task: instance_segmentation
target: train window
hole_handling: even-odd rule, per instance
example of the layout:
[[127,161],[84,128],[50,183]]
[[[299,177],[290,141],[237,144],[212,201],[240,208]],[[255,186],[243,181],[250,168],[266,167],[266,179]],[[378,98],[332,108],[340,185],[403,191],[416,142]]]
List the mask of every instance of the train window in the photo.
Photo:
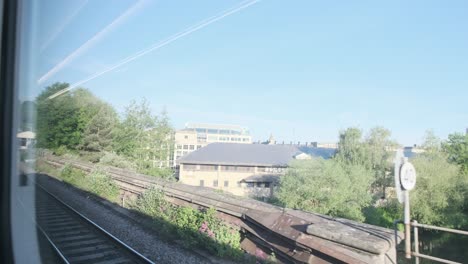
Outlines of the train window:
[[[468,172],[467,82],[468,62],[468,5],[465,1],[443,2],[360,2],[241,0],[211,1],[128,0],[102,1],[19,0],[1,1],[2,37],[0,69],[2,177],[2,199],[2,253],[3,263],[203,263],[227,261],[243,263],[296,263],[315,259],[323,263],[370,262],[395,263],[412,252],[401,253],[404,245],[421,244],[420,253],[462,262],[467,259],[466,238],[430,232],[420,228],[419,244],[401,236],[399,221],[406,201],[413,227],[430,226],[467,230]],[[403,182],[411,180],[415,189],[401,190]]]

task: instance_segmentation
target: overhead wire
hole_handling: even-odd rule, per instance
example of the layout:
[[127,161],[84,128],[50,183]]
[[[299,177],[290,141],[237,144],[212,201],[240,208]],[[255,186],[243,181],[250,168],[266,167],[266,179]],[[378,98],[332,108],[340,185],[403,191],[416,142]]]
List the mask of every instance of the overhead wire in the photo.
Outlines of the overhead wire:
[[248,0],[240,3],[233,7],[232,7],[213,16],[203,20],[165,39],[154,44],[148,48],[142,50],[101,71],[79,81],[78,81],[48,97],[48,99],[52,99],[73,89],[98,77],[124,65],[130,62],[135,60],[140,57],[165,46],[183,37],[199,30],[209,25],[226,17],[236,13],[256,3],[260,2],[260,0]]

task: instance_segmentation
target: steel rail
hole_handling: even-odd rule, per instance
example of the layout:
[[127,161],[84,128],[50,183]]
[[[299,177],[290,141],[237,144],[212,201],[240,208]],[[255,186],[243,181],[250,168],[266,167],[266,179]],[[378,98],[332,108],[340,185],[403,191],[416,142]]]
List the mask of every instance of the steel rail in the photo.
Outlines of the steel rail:
[[[119,239],[107,231],[96,223],[85,216],[79,212],[62,200],[55,195],[49,192],[45,187],[40,184],[36,182],[35,184],[44,192],[50,197],[51,197],[61,205],[68,209],[71,212],[85,222],[98,230],[101,234],[109,239],[124,249],[141,263],[148,263],[155,264],[153,262],[135,250],[124,242]],[[46,236],[50,242],[52,240],[47,236]],[[40,229],[45,233],[47,232]],[[56,247],[55,244],[52,245]],[[60,255],[63,256],[63,254]]]

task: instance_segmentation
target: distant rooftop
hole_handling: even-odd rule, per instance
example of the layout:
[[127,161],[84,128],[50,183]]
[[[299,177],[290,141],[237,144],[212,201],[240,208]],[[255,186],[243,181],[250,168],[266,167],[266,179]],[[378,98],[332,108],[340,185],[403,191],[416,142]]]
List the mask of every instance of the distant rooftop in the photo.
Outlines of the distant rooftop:
[[212,143],[185,156],[179,159],[179,164],[203,164],[226,165],[264,166],[286,166],[297,155],[302,153],[325,158],[331,157],[331,152],[325,149],[300,147],[293,145],[275,145],[253,144],[223,143]]
[[218,124],[196,123],[186,123],[185,125],[185,129],[183,130],[195,131],[199,133],[220,134],[236,134],[249,135],[250,133],[248,129],[248,128],[237,125],[225,124]]

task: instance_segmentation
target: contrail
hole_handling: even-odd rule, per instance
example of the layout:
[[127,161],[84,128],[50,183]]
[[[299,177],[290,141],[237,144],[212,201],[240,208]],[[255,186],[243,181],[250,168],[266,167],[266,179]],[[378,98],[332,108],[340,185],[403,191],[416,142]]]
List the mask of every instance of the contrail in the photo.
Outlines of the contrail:
[[51,69],[38,80],[38,85],[44,82],[57,72],[60,70],[74,59],[79,56],[85,51],[92,46],[115,27],[121,23],[144,5],[148,1],[140,0],[132,6],[123,13],[118,17],[88,40],[77,49],[71,53],[59,63]]
[[40,50],[42,53],[49,45],[66,27],[75,17],[88,2],[88,0],[85,0],[75,9],[73,13],[72,13],[68,16],[61,22],[59,26],[53,33],[49,35],[48,39],[41,45]]
[[52,99],[77,87],[98,77],[102,75],[126,64],[148,53],[163,47],[175,41],[180,38],[199,30],[215,22],[228,16],[238,12],[260,1],[261,0],[254,0],[252,1],[243,1],[236,7],[231,8],[194,25],[189,27],[182,31],[173,35],[166,39],[159,42],[148,48],[138,52],[133,55],[128,57],[114,65],[102,71],[92,75],[84,79],[79,81],[64,89],[48,97],[48,99]]

